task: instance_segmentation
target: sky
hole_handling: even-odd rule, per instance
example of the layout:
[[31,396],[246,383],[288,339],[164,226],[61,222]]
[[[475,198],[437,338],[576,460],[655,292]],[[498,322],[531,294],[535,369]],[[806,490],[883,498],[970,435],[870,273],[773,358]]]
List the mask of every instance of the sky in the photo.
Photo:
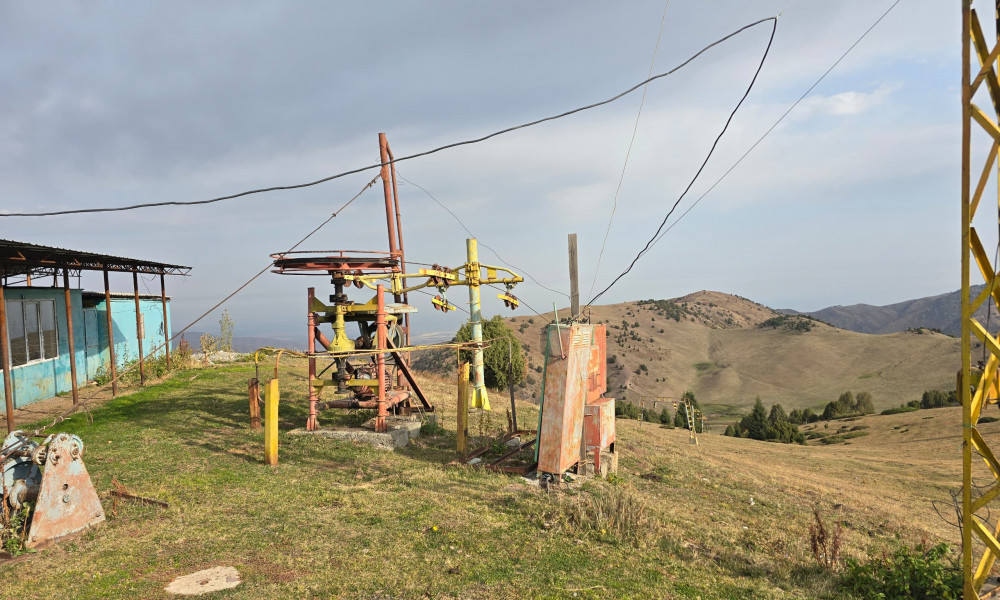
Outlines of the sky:
[[[713,41],[753,21],[781,13],[771,51],[753,88],[670,223],[678,223],[598,303],[674,297],[705,289],[737,294],[772,307],[814,310],[836,304],[886,304],[959,289],[960,13],[958,2],[903,0],[762,142],[679,222],[674,220],[706,192],[887,8],[891,0],[668,1],[657,48],[664,2],[529,1],[332,3],[324,2],[0,3],[0,212],[38,211],[205,199],[260,187],[299,183],[378,162],[378,132],[385,132],[397,158],[609,98],[646,78],[656,49],[653,73],[668,71]],[[766,22],[716,46],[681,70],[648,86],[603,256],[598,260],[640,104],[642,89],[604,107],[397,165],[405,247],[410,262],[463,264],[467,231],[417,184],[455,213],[480,241],[482,262],[515,265],[527,281],[515,289],[525,315],[568,306],[567,233],[579,234],[581,294],[585,302],[628,266],[693,177],[760,63],[772,27]],[[176,331],[268,265],[270,253],[286,250],[365,186],[377,172],[368,171],[305,189],[260,194],[210,205],[38,218],[0,217],[1,238],[192,266],[189,277],[168,279]],[[265,274],[226,304],[240,335],[297,335],[305,328],[305,287],[315,285],[323,298],[329,280]],[[376,184],[302,246],[305,250],[387,249],[382,188]],[[440,313],[418,294],[415,333],[453,332],[465,315]],[[510,314],[492,294],[484,294],[484,314]],[[131,291],[130,276],[112,275],[112,288]],[[448,300],[464,306],[465,290],[452,289]],[[193,329],[217,329],[218,312]],[[85,289],[102,289],[99,278],[83,277]]]

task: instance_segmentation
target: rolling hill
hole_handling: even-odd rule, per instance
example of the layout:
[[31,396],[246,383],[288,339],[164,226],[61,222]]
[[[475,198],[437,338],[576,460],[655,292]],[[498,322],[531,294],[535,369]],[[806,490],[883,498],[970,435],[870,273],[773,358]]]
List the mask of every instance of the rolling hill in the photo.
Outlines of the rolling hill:
[[[784,314],[804,314],[820,319],[837,327],[863,333],[881,334],[899,332],[914,328],[932,328],[953,336],[959,336],[961,332],[960,313],[961,292],[958,291],[881,306],[862,304],[829,307],[815,311],[803,312],[787,309],[778,310]],[[977,319],[984,323],[989,319],[994,323],[1000,322],[995,308],[988,315],[989,303],[982,306],[976,313]],[[973,299],[985,286],[972,286]]]
[[[590,321],[608,325],[608,395],[627,402],[649,404],[653,398],[677,399],[685,390],[693,390],[708,415],[721,423],[747,411],[758,395],[768,405],[779,401],[788,410],[808,407],[818,411],[846,390],[871,392],[877,410],[919,398],[925,389],[952,389],[960,355],[959,339],[925,330],[876,335],[847,331],[802,316],[786,315],[744,298],[713,291],[703,291],[670,300],[630,302],[591,308]],[[543,328],[554,319],[551,314],[516,317],[507,320],[525,347],[528,376],[519,389],[522,396],[535,399],[539,396],[544,349]],[[455,362],[451,353],[444,355],[425,354],[417,361],[417,368],[442,372]]]

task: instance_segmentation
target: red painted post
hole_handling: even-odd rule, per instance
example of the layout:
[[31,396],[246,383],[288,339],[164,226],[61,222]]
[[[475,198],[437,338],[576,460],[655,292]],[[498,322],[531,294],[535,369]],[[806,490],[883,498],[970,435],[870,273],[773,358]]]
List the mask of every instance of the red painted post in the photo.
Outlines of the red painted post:
[[133,271],[134,295],[134,300],[136,315],[136,327],[138,346],[138,353],[140,380],[140,385],[145,385],[143,335],[142,318],[139,299],[138,276],[137,272]]
[[73,402],[74,405],[79,403],[79,396],[77,378],[77,373],[75,355],[75,345],[72,314],[72,309],[68,269],[63,269],[64,289],[64,295],[67,324],[68,343],[71,373],[71,383]]
[[377,288],[377,313],[376,318],[377,340],[377,348],[379,352],[377,356],[378,404],[375,426],[375,432],[387,432],[386,418],[388,414],[386,402],[385,375],[385,351],[387,347],[386,327],[387,323],[385,308],[384,286],[380,284]]
[[380,159],[382,165],[380,175],[383,181],[383,187],[385,202],[386,219],[388,231],[390,253],[394,258],[398,258],[397,239],[394,218],[391,184],[390,170],[387,164],[389,161],[386,137],[384,133],[379,133]]
[[4,388],[6,420],[8,432],[9,433],[15,430],[12,383],[10,373],[10,351],[8,340],[6,305],[4,294],[4,285],[2,280],[0,280],[0,363],[2,363]]
[[112,391],[113,396],[117,396],[117,378],[113,323],[111,305],[108,271],[104,268],[103,275],[105,292],[106,322],[108,334],[110,368]]
[[168,327],[168,320],[167,299],[165,291],[165,277],[163,272],[160,273],[161,291],[161,297],[163,317],[163,324],[164,340],[166,367],[169,371],[171,365],[170,354],[170,333]]
[[318,399],[313,383],[316,377],[316,360],[312,355],[315,351],[315,333],[316,327],[315,314],[312,310],[312,306],[315,295],[315,288],[311,287],[308,290],[308,352],[311,356],[308,360],[309,394],[309,415],[306,427],[307,431],[314,431],[318,429],[318,412],[317,405]]

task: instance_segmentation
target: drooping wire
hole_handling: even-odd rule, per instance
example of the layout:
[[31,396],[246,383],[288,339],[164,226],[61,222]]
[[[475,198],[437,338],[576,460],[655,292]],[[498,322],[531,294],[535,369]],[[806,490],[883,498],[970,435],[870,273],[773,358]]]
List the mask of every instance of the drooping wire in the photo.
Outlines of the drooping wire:
[[[95,393],[81,399],[79,403],[73,405],[55,417],[50,423],[34,430],[29,437],[36,437],[44,431],[63,421],[72,414],[81,410],[87,410],[87,403],[96,398],[96,392],[119,380],[127,373],[138,367],[140,363],[137,361],[130,366],[116,373],[116,377],[102,385],[97,386],[94,390]],[[189,329],[248,286],[271,268],[272,264],[270,263],[217,303],[168,339],[164,331],[165,340],[163,344],[154,348],[150,352],[150,356],[154,355],[182,335]],[[368,183],[353,197],[332,214],[328,218],[293,245],[285,252],[290,254],[337,216],[366,191],[371,188],[381,176],[377,176]],[[24,442],[3,450],[8,453],[0,457],[0,464],[22,446]]]
[[647,241],[644,247],[635,257],[627,268],[599,293],[591,298],[586,305],[589,306],[607,292],[620,280],[629,273],[638,261],[650,248],[675,210],[699,177],[713,154],[719,142],[728,129],[733,119],[752,89],[765,63],[774,40],[777,27],[777,18],[772,18],[772,30],[767,45],[752,79],[745,92],[730,114],[722,129],[715,139],[708,153],[693,177],[684,190],[674,203],[651,238]]
[[711,192],[769,135],[843,60],[902,0],[895,0],[881,16],[870,26],[847,49],[766,131],[743,154],[735,163],[731,166],[674,221],[670,226],[666,228],[654,242],[654,245],[672,229],[706,196]]
[[[618,199],[635,139],[649,84],[643,86],[643,90],[634,124],[632,135],[626,152],[618,183],[614,194],[612,209],[599,254],[589,295],[593,295],[607,241],[617,208]],[[671,0],[667,0],[664,7],[658,34],[651,59],[648,76],[652,75],[658,50],[664,27],[667,10]]]
[[305,183],[266,187],[205,200],[191,201],[171,201],[135,204],[129,206],[92,208],[42,212],[0,213],[0,217],[37,217],[76,214],[124,211],[163,206],[185,206],[209,204],[267,192],[298,189],[314,186],[353,174],[404,161],[431,155],[452,148],[479,143],[507,133],[563,118],[581,112],[609,104],[618,100],[651,82],[671,75],[683,68],[712,48],[744,32],[768,21],[776,22],[777,16],[771,16],[745,25],[707,45],[670,70],[648,78],[621,92],[605,100],[579,107],[554,115],[499,130],[480,137],[447,144],[432,149],[401,157],[385,163],[377,163],[352,169]]
[[453,217],[472,238],[477,238],[478,244],[488,249],[503,263],[509,267],[519,272],[523,273],[534,283],[540,287],[554,293],[560,294],[569,298],[569,295],[565,293],[542,284],[529,273],[522,268],[512,264],[499,255],[492,247],[478,239],[477,237],[461,219],[449,208],[426,189],[422,186],[403,177],[397,168],[397,176],[403,181],[418,188],[422,191],[443,209]]

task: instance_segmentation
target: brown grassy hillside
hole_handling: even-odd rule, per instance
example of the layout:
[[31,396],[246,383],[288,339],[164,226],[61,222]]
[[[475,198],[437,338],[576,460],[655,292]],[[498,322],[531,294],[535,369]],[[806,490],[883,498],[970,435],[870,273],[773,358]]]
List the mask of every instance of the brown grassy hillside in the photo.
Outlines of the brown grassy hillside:
[[[761,328],[762,323],[782,316],[774,310],[743,298],[718,292],[702,291],[668,301],[642,301],[591,307],[591,322],[608,324],[609,388],[609,395],[637,404],[642,398],[678,398],[685,390],[693,390],[708,414],[724,420],[747,410],[758,394],[767,405],[780,401],[786,410],[809,407],[817,411],[846,390],[871,392],[878,410],[916,399],[927,389],[952,389],[959,358],[959,340],[927,331],[874,335],[851,332],[800,317],[785,317],[785,322]],[[540,391],[540,367],[544,361],[544,328],[553,318],[551,312],[540,316],[517,316],[507,320],[527,349],[528,378],[519,391],[524,398],[536,397]],[[425,355],[417,366],[436,370],[435,365],[453,365],[454,358]]]

